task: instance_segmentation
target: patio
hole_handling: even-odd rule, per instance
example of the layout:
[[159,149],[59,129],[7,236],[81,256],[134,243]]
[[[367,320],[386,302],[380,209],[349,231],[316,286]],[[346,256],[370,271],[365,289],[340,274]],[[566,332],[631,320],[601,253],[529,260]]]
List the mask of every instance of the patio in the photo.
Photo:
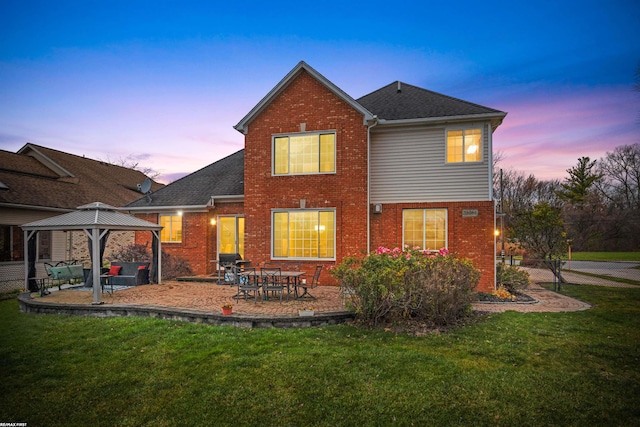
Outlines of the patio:
[[[313,290],[316,301],[284,300],[281,304],[279,300],[243,299],[236,301],[233,297],[236,293],[236,287],[215,284],[210,277],[194,278],[189,281],[168,281],[161,284],[136,286],[118,290],[112,293],[102,292],[103,305],[92,305],[92,290],[87,288],[70,288],[52,292],[42,297],[36,292],[31,293],[25,292],[18,297],[22,312],[79,315],[102,317],[117,316],[142,316],[220,325],[229,325],[245,327],[300,327],[319,326],[346,322],[354,319],[354,314],[346,309],[340,288],[331,286],[319,286]],[[532,283],[526,293],[535,299],[535,303],[473,303],[473,310],[487,312],[501,312],[511,310],[522,312],[549,312],[580,311],[590,308],[590,304],[544,289],[534,282],[541,281],[532,273]],[[312,317],[299,317],[298,310],[312,306],[316,314]],[[227,303],[233,304],[233,315],[223,316],[221,306]]]
[[[26,312],[84,315],[104,317],[113,316],[139,315],[214,324],[231,324],[235,326],[260,327],[294,327],[317,326],[344,322],[353,319],[353,314],[346,310],[339,288],[327,286],[316,287],[313,293],[317,299],[313,301],[292,300],[280,303],[279,299],[266,301],[259,299],[235,300],[236,287],[215,284],[210,282],[178,281],[168,281],[158,285],[146,285],[117,290],[112,293],[102,292],[102,305],[92,305],[92,291],[87,288],[70,288],[52,292],[42,297],[37,293],[24,293],[19,297],[21,309]],[[305,307],[313,307],[316,314],[312,317],[299,317],[298,310]],[[221,306],[227,303],[233,304],[233,315],[223,317]]]

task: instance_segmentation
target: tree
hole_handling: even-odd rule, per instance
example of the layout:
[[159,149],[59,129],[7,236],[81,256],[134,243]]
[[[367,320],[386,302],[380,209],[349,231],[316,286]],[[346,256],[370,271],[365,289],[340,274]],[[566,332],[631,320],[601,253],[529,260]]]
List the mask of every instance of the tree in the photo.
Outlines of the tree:
[[108,155],[105,162],[111,164],[139,171],[154,181],[161,173],[149,167],[144,167],[140,165],[139,161],[130,155],[125,158],[120,157],[116,160],[112,160]]
[[561,185],[561,190],[556,191],[556,194],[564,201],[574,204],[583,204],[596,183],[601,180],[603,175],[592,170],[596,164],[596,161],[590,161],[590,157],[582,157],[578,159],[578,165],[566,170],[569,175]]
[[591,161],[589,157],[580,157],[578,161],[578,165],[567,170],[569,177],[560,185],[561,189],[556,191],[557,196],[565,202],[563,214],[568,230],[568,236],[573,242],[574,247],[579,250],[602,249],[602,220],[603,216],[602,205],[596,191],[596,184],[601,181],[603,174],[594,170],[597,161]]
[[616,242],[616,250],[637,250],[640,245],[640,143],[630,145],[617,146],[612,152],[607,152],[606,156],[599,161],[599,171],[603,176],[602,181],[598,183],[598,188],[608,204],[608,214],[609,222],[608,237]]
[[[539,259],[543,261],[544,265],[556,274],[555,269],[551,260],[565,256],[567,249],[567,235],[565,230],[565,226],[560,207],[555,207],[546,202],[542,202],[535,205],[533,209],[520,211],[515,216],[512,222],[511,231],[514,238],[518,239],[520,244],[529,254],[533,258]],[[558,280],[563,281],[561,277],[558,274]]]

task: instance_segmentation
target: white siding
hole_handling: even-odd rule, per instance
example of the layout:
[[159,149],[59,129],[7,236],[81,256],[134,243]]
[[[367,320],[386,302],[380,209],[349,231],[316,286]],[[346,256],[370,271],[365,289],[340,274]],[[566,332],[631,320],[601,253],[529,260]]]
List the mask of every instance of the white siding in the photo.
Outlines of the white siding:
[[371,203],[429,202],[438,201],[473,201],[490,200],[489,167],[490,169],[489,138],[490,127],[485,123],[475,124],[483,129],[483,162],[473,163],[447,164],[445,160],[446,145],[445,140],[445,127],[375,128],[371,129]]

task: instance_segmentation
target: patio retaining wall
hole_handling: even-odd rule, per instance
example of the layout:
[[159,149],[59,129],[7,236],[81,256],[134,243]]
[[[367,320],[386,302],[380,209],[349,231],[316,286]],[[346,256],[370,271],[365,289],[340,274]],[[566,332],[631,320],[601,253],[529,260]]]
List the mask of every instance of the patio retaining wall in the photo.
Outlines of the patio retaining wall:
[[168,320],[226,326],[231,326],[249,328],[297,328],[316,327],[344,323],[354,319],[354,314],[349,312],[319,313],[312,317],[285,316],[281,317],[240,314],[226,315],[196,310],[150,306],[108,305],[103,304],[98,305],[43,303],[32,298],[29,292],[20,293],[18,298],[20,310],[25,313],[46,314],[56,314],[80,316],[107,317],[125,317],[129,316],[148,317]]

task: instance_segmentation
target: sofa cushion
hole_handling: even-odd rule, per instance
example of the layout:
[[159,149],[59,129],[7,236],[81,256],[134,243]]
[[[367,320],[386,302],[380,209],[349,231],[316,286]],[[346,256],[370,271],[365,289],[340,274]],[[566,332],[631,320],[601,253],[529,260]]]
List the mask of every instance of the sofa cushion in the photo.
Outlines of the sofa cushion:
[[109,272],[108,274],[112,276],[116,276],[119,275],[120,271],[123,268],[120,266],[112,265],[109,270]]

